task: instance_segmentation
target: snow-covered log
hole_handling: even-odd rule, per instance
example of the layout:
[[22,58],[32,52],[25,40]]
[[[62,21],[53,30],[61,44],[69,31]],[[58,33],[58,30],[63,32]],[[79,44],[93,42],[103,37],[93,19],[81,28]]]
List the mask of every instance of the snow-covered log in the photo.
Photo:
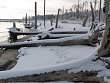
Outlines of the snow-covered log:
[[66,37],[75,36],[82,35],[80,34],[52,34],[48,32],[41,32],[43,33],[39,34],[38,35],[39,40],[44,39],[56,39]]
[[45,46],[60,46],[75,45],[94,45],[94,42],[96,42],[97,38],[96,39],[97,35],[95,32],[95,34],[87,33],[88,34],[84,34],[79,36],[74,36],[57,39],[54,39],[40,40],[33,41],[19,42],[7,44],[0,44],[0,48],[14,49],[22,47],[30,47]]

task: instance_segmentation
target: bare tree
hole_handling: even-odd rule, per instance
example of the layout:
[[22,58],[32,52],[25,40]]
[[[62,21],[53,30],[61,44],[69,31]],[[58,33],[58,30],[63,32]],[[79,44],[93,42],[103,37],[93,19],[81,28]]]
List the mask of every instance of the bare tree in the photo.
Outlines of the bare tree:
[[97,0],[95,0],[94,3],[94,10],[96,11]]
[[101,19],[101,2],[103,1],[100,0],[100,4],[99,11],[99,23]]
[[95,18],[94,14],[94,10],[92,4],[92,2],[90,2],[90,4],[92,15],[92,25],[90,30],[92,30],[94,27]]
[[79,18],[79,0],[78,1],[78,3],[76,11],[77,15],[77,18]]

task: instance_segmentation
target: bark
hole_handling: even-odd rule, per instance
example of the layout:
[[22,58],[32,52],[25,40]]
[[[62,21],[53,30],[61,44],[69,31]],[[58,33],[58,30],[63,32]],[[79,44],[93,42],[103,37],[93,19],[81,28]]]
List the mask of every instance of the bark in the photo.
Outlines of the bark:
[[[43,33],[41,32],[22,32],[18,31],[18,32],[9,31],[9,34],[10,38],[9,36],[8,41],[12,42],[16,42],[18,34],[19,35],[37,35]],[[54,34],[86,34],[88,32],[86,31],[57,31],[59,32],[55,31],[49,31],[49,33]],[[51,30],[53,29],[52,27]]]
[[13,49],[17,49],[23,47],[37,47],[41,45],[42,46],[60,46],[75,45],[89,45],[94,46],[94,43],[98,42],[97,41],[97,35],[96,31],[93,35],[88,38],[84,38],[86,39],[83,38],[86,36],[82,35],[80,37],[78,36],[74,38],[75,37],[67,37],[58,39],[50,40],[44,40],[34,41],[30,42],[32,41],[28,42],[19,42],[7,44],[0,44],[0,48]]
[[[78,36],[79,35],[67,34],[56,34],[44,33],[40,33],[42,34],[38,34],[38,35],[39,40],[46,39],[56,39],[61,38],[74,36]],[[46,35],[41,35],[44,34]]]
[[84,28],[88,19],[88,15],[86,15],[82,25]]
[[56,19],[56,23],[55,28],[58,28],[58,19],[60,11],[60,9],[58,9],[58,13]]
[[101,8],[102,0],[100,0],[100,4],[99,13],[99,23],[101,20]]
[[[72,39],[74,40],[70,40],[62,41],[64,40],[60,41],[59,40],[57,41],[53,40],[52,42],[50,41],[42,40],[35,42],[31,42],[31,41],[27,43],[28,42],[22,42],[18,43],[20,42],[7,44],[2,44],[1,43],[0,48],[13,49],[18,49],[22,47],[32,47],[45,46],[61,46],[74,45],[91,45],[91,44],[88,39],[84,39],[76,40]],[[56,42],[53,42],[54,41]]]
[[99,57],[102,56],[107,57],[105,56],[110,56],[110,0],[105,0],[105,4],[103,5],[105,5],[105,9],[106,21],[106,25],[103,39],[101,45],[101,47],[98,52]]
[[91,30],[95,27],[94,24],[95,20],[94,11],[92,4],[92,2],[90,2],[90,4],[92,15],[92,22],[91,29],[89,30]]

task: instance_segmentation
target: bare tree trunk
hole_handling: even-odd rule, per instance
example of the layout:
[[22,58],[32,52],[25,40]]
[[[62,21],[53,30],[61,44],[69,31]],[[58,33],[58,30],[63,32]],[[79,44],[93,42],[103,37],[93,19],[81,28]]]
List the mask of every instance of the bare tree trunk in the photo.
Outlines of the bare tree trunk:
[[82,25],[84,28],[88,19],[88,14],[87,13],[89,12],[87,12],[84,20]]
[[101,20],[101,0],[100,0],[100,4],[99,13],[99,23]]
[[95,13],[94,11],[95,16],[97,16],[96,8],[97,4],[97,0],[95,0],[94,3],[94,9]]
[[106,21],[106,26],[104,35],[103,40],[101,44],[101,47],[98,53],[99,57],[102,56],[110,56],[110,0],[105,0],[105,4],[103,5],[105,5],[105,9]]
[[77,11],[77,18],[81,17],[80,16],[79,11],[79,0],[78,0]]
[[92,23],[90,31],[91,30],[94,28],[94,23],[95,19],[93,6],[92,7],[92,2],[90,2],[90,5],[92,13]]
[[35,2],[35,29],[37,29],[37,2]]
[[84,20],[82,26],[85,27],[88,17],[88,15],[86,15]]
[[26,12],[25,23],[26,25],[27,23],[27,14]]
[[58,20],[60,9],[58,9],[58,13],[56,19],[56,24],[55,28],[58,28]]

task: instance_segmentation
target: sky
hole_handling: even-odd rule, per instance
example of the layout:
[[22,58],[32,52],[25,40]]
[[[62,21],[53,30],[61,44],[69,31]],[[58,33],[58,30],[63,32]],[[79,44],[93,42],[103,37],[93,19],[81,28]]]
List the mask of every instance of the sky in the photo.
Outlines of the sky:
[[[16,19],[23,18],[27,12],[28,16],[34,16],[34,5],[35,1],[37,2],[38,6],[38,14],[43,15],[43,4],[44,0],[0,0],[0,19]],[[58,9],[59,8],[63,9],[63,5],[65,9],[70,9],[71,6],[76,3],[77,5],[77,0],[46,0],[46,14],[56,14]],[[79,0],[81,4],[81,2],[84,2],[84,0]],[[90,1],[94,1],[92,0],[86,0],[90,2]]]

